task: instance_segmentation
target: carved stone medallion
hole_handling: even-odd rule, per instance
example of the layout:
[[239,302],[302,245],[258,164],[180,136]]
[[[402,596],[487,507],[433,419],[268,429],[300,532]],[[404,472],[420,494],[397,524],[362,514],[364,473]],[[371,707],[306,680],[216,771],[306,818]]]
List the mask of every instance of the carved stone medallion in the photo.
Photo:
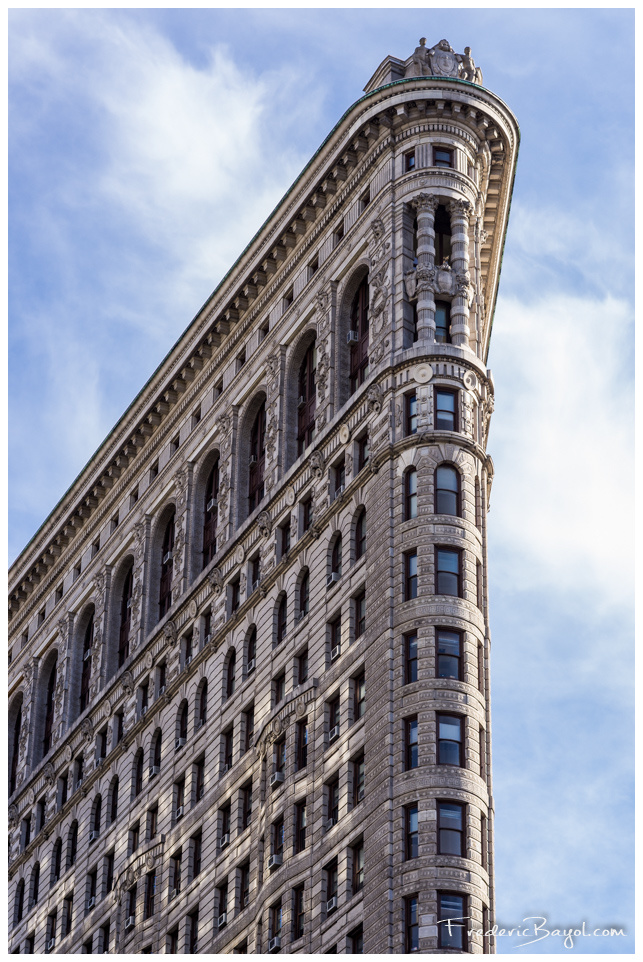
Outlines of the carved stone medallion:
[[349,426],[345,424],[341,426],[339,433],[339,439],[342,444],[346,444],[350,440],[351,434]]
[[191,618],[195,618],[198,612],[198,608],[196,600],[192,599],[189,605],[188,611]]
[[243,563],[245,556],[245,552],[242,544],[238,546],[235,552],[235,563],[239,564]]
[[153,658],[151,652],[147,652],[144,660],[145,666],[148,670],[152,668],[153,662]]
[[430,365],[422,364],[414,368],[413,373],[414,379],[419,383],[427,383],[433,377],[433,371]]
[[286,487],[285,496],[286,503],[290,506],[294,505],[296,498],[295,492],[293,486]]

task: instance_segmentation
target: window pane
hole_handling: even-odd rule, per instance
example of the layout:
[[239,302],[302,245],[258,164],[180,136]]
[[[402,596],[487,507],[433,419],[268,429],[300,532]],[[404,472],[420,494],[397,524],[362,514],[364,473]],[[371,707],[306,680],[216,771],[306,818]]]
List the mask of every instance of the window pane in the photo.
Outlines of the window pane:
[[460,719],[446,716],[440,716],[439,721],[439,739],[448,739],[457,742],[461,741],[461,723]]

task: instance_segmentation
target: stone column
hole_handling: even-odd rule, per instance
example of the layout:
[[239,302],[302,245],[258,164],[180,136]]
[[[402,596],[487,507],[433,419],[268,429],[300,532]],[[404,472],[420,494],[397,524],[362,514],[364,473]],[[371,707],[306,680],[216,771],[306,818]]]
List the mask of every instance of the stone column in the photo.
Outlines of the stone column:
[[33,730],[35,713],[33,709],[35,685],[38,674],[38,660],[35,656],[31,661],[26,662],[23,671],[23,696],[21,725],[19,739],[19,745],[18,766],[16,780],[16,788],[19,789],[24,780],[29,776],[32,760],[34,735]]
[[473,213],[473,207],[468,200],[454,200],[449,203],[448,208],[451,218],[451,265],[455,275],[455,290],[451,310],[451,335],[452,343],[459,346],[469,347],[469,316],[470,296],[472,292],[469,269],[469,238],[468,234],[469,218]]
[[278,480],[283,456],[284,439],[280,426],[285,412],[282,410],[287,393],[285,389],[285,357],[286,349],[285,345],[281,345],[277,351],[266,359],[267,384],[266,401],[265,459],[264,476],[264,486],[265,494],[269,493]]
[[333,416],[334,350],[334,342],[332,318],[334,295],[334,291],[329,287],[319,291],[316,296],[317,349],[316,388],[317,393],[316,410],[316,432],[320,433]]
[[176,496],[175,529],[173,555],[172,601],[174,603],[183,593],[187,586],[187,564],[188,560],[187,539],[187,533],[189,529],[189,508],[191,497],[192,487],[193,465],[189,464],[179,470],[174,474],[174,481]]
[[417,250],[418,262],[416,271],[417,287],[417,328],[418,342],[426,341],[435,342],[435,303],[433,289],[433,284],[435,265],[435,233],[434,228],[435,212],[438,205],[438,198],[431,194],[422,193],[411,203],[417,213],[418,226],[417,235]]
[[57,627],[60,639],[56,670],[56,682],[54,692],[54,713],[52,729],[52,748],[61,739],[68,723],[71,706],[70,702],[72,685],[72,649],[73,627],[73,615],[68,615],[58,621]]
[[111,566],[106,566],[94,579],[95,594],[94,599],[95,603],[91,690],[92,697],[96,696],[104,684],[107,672],[107,662],[105,640],[108,636],[107,619],[107,612],[109,608],[109,596],[111,581]]
[[150,566],[145,562],[150,550],[149,539],[151,521],[151,517],[146,515],[144,519],[135,524],[134,533],[135,538],[130,632],[129,641],[130,653],[140,645],[145,633],[145,603],[146,569]]

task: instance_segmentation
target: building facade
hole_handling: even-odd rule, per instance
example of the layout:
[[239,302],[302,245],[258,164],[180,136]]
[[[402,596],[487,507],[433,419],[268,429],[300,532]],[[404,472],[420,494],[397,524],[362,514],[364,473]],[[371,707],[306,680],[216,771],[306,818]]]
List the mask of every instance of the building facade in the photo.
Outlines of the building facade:
[[346,113],[11,569],[9,599],[10,952],[490,952],[495,946],[479,931],[493,922],[493,803],[491,794],[486,523],[493,468],[485,449],[494,387],[486,363],[519,139],[515,117],[499,98],[485,88],[468,48],[459,56],[445,40],[430,49],[423,42],[406,61],[388,57]]

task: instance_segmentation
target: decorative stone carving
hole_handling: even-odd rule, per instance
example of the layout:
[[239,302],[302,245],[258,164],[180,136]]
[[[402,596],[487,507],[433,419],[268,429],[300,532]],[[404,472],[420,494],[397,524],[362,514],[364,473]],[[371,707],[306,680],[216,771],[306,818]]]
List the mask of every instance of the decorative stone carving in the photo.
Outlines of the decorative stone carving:
[[65,748],[63,753],[63,757],[66,762],[70,762],[72,758],[73,753],[70,745],[67,745]]
[[374,347],[369,356],[370,365],[374,366],[380,363],[386,351],[390,345],[390,340],[387,338]]
[[302,697],[297,700],[296,705],[296,713],[298,717],[302,717],[306,712],[306,704],[305,699]]
[[47,786],[50,787],[53,785],[55,777],[55,770],[53,764],[50,762],[48,762],[43,769],[43,773]]
[[468,81],[482,85],[483,81],[481,69],[475,65],[471,52],[470,46],[464,46],[464,55],[456,55],[460,62],[460,78]]
[[347,424],[343,424],[340,428],[339,435],[339,439],[342,444],[345,444],[349,442],[351,434],[350,430]]
[[9,805],[8,813],[9,829],[15,829],[18,821],[18,817],[19,813],[16,804]]
[[443,39],[434,47],[428,51],[428,58],[430,70],[432,76],[457,78],[459,75],[459,64],[457,56],[447,40]]
[[266,359],[265,363],[268,370],[273,377],[277,376],[279,372],[279,356],[276,354],[270,354]]
[[145,528],[145,524],[143,521],[139,521],[134,525],[135,549],[135,557],[137,562],[141,562],[144,552]]
[[226,439],[230,431],[231,425],[231,418],[229,414],[223,413],[217,417],[217,422],[223,439]]
[[389,284],[389,279],[387,275],[388,267],[383,267],[369,276],[369,289],[371,293],[369,308],[369,324],[372,328],[376,335],[386,321],[386,313],[390,297]]
[[95,598],[96,608],[104,608],[106,591],[106,577],[104,572],[99,572],[94,579],[93,583],[95,591]]
[[94,730],[92,722],[90,718],[85,718],[81,724],[81,731],[85,740],[89,741],[93,738]]
[[224,581],[222,573],[217,567],[208,574],[208,581],[215,594],[219,594],[223,590]]
[[34,789],[30,788],[27,794],[27,804],[30,806],[34,805],[35,797]]
[[174,622],[170,620],[164,626],[164,636],[167,642],[172,645],[176,642],[177,638],[177,628]]
[[326,290],[320,290],[316,295],[315,299],[316,301],[316,308],[319,313],[325,314],[330,304],[330,292]]
[[23,669],[23,675],[26,691],[30,692],[34,671],[34,660],[26,662]]
[[294,505],[296,499],[296,495],[293,487],[289,486],[285,491],[285,498],[286,504],[290,506]]
[[367,399],[369,410],[374,413],[379,414],[382,404],[382,391],[380,385],[374,382],[369,388],[367,392]]
[[121,685],[124,691],[127,695],[131,695],[133,691],[134,687],[134,679],[131,671],[126,670],[121,677]]
[[468,371],[464,374],[463,381],[464,385],[470,390],[474,391],[478,387],[478,383],[475,375],[472,371]]
[[145,666],[148,670],[152,668],[153,662],[153,658],[151,652],[148,651],[145,656],[144,661]]
[[261,536],[265,538],[269,537],[272,529],[272,521],[268,511],[261,511],[257,518],[257,523]]
[[175,472],[173,479],[176,491],[177,507],[181,508],[185,503],[187,476],[185,469],[180,469]]
[[433,370],[430,364],[421,364],[414,368],[412,373],[415,381],[422,384],[427,383],[433,376]]
[[417,213],[426,212],[435,212],[439,203],[439,199],[435,194],[422,192],[415,199],[411,201],[411,206],[415,209]]
[[57,623],[57,628],[61,643],[63,649],[67,647],[69,638],[69,622],[66,616],[59,619]]
[[272,731],[275,735],[279,735],[281,732],[283,727],[281,719],[277,716],[272,723]]
[[150,853],[148,853],[145,860],[146,866],[148,869],[152,869],[155,863],[155,861],[154,856]]
[[198,606],[196,600],[192,599],[189,604],[188,611],[190,617],[195,618],[197,614],[198,610]]
[[240,543],[235,551],[234,559],[236,564],[242,564],[244,560],[245,556],[245,551],[242,545]]
[[320,479],[323,475],[325,464],[322,454],[318,451],[314,451],[308,459],[311,470],[315,478]]

